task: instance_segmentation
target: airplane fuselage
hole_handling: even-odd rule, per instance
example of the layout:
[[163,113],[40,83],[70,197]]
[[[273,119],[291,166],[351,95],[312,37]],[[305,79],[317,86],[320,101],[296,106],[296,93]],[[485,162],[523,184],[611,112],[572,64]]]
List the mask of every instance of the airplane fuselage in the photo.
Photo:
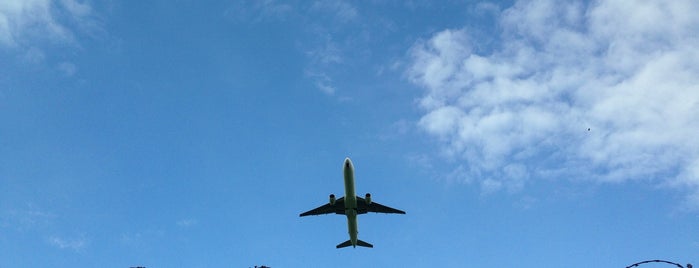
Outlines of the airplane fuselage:
[[345,196],[340,198],[336,199],[334,194],[329,194],[329,202],[314,209],[299,214],[300,217],[313,215],[334,214],[339,214],[347,216],[347,226],[350,239],[337,245],[336,248],[342,248],[350,246],[356,247],[357,246],[373,248],[373,245],[364,241],[358,239],[357,215],[370,212],[381,213],[405,214],[404,211],[382,205],[376,202],[372,201],[371,196],[368,192],[364,198],[357,196],[355,190],[354,168],[350,158],[345,158],[343,165],[343,175],[345,190]]
[[345,215],[347,216],[348,232],[350,237],[351,245],[356,247],[357,243],[358,230],[357,223],[357,202],[354,181],[354,169],[351,160],[347,157],[344,162],[343,168],[345,189]]

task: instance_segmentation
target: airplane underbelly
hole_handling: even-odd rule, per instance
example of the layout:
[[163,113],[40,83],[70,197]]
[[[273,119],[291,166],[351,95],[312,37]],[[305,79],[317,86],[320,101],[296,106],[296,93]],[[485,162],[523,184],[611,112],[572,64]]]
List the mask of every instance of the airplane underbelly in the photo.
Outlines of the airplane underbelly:
[[357,244],[356,243],[358,231],[357,222],[357,213],[355,209],[346,209],[345,211],[347,218],[348,228],[348,232],[353,245]]

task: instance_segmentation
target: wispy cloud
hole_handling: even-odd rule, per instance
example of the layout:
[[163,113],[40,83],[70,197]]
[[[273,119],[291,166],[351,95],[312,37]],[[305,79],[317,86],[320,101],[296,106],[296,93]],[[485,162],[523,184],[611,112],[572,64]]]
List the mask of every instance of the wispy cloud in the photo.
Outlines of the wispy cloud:
[[58,217],[53,213],[40,208],[32,204],[28,204],[26,207],[4,211],[0,212],[0,225],[5,227],[23,231],[30,230],[37,228],[41,228],[51,224]]
[[467,30],[455,29],[444,30],[426,40],[416,43],[410,53],[411,64],[407,72],[410,81],[424,88],[426,93],[419,101],[425,113],[419,122],[421,128],[438,139],[443,145],[445,156],[460,162],[457,174],[465,181],[478,181],[485,191],[520,188],[529,180],[536,177],[586,179],[609,182],[621,182],[631,180],[650,180],[665,185],[674,185],[692,189],[693,203],[699,207],[699,143],[695,137],[699,130],[699,54],[699,18],[693,14],[699,7],[697,1],[646,2],[608,1],[594,2],[538,0],[518,2],[512,7],[500,13],[501,44],[488,54],[477,54],[472,48],[475,41]]
[[269,21],[284,21],[291,17],[297,16],[297,12],[293,5],[274,0],[264,0],[262,1],[236,1],[228,8],[224,12],[225,16],[240,22],[248,22],[257,23]]
[[342,38],[338,41],[338,37],[339,29],[348,26],[352,26],[352,22],[359,18],[359,12],[351,3],[342,1],[326,1],[322,0],[313,2],[306,15],[311,26],[310,28],[313,35],[317,37],[311,42],[307,42],[308,50],[306,53],[309,62],[306,71],[307,76],[313,80],[317,89],[329,95],[333,95],[337,90],[332,78],[333,77],[332,70],[337,70],[345,61],[344,53],[347,53],[348,48],[342,44],[349,39]]
[[92,9],[91,6],[84,2],[80,2],[75,0],[60,0],[60,2],[66,10],[68,10],[70,14],[71,14],[76,17],[84,17],[88,16],[92,13]]
[[52,236],[47,240],[50,244],[60,249],[69,249],[75,251],[79,251],[83,249],[88,245],[89,241],[83,236],[76,238],[68,238],[56,236]]
[[328,38],[328,39],[316,48],[307,52],[307,56],[310,58],[312,63],[314,64],[326,66],[332,64],[338,64],[343,62],[343,58],[337,44]]
[[341,64],[343,62],[343,58],[341,52],[336,43],[329,38],[325,38],[327,39],[321,43],[317,47],[306,52],[306,54],[309,60],[309,65],[305,71],[306,76],[313,80],[316,87],[321,91],[329,95],[333,95],[336,91],[336,88],[333,83],[333,80],[326,70],[331,69],[333,65]]
[[340,1],[321,0],[319,1],[315,1],[311,7],[312,10],[319,12],[325,15],[330,17],[339,22],[348,22],[353,20],[358,17],[358,13],[357,9],[348,2]]
[[70,38],[69,32],[60,24],[55,19],[51,11],[52,9],[51,1],[45,0],[38,0],[18,1],[10,0],[0,2],[0,44],[7,46],[17,46],[25,38],[36,37],[45,35],[52,39],[65,40]]
[[61,71],[64,75],[68,77],[72,76],[76,73],[77,69],[77,68],[74,63],[68,62],[61,62],[57,67],[59,71]]
[[[346,62],[345,56],[349,50],[355,50],[356,44],[353,40],[357,36],[346,36],[343,31],[349,28],[363,27],[360,14],[356,6],[351,1],[327,1],[323,0],[293,3],[271,0],[263,1],[239,1],[231,5],[223,14],[237,22],[248,23],[277,23],[289,20],[302,29],[303,35],[299,37],[298,44],[301,51],[306,55],[307,63],[304,71],[306,76],[317,90],[329,95],[336,95],[338,88],[334,81],[335,74]],[[342,99],[349,99],[346,97],[338,97]]]
[[[17,54],[19,59],[32,64],[41,64],[47,59],[46,55],[51,55],[43,51],[52,47],[61,47],[65,46],[74,47],[79,46],[78,38],[79,34],[86,34],[91,35],[100,34],[104,32],[97,19],[91,6],[85,2],[74,0],[8,0],[0,2],[0,49],[5,49]],[[59,66],[59,70],[70,76],[74,75],[75,67],[70,71]]]
[[333,85],[332,79],[325,73],[319,71],[317,72],[311,69],[307,69],[305,72],[305,75],[313,80],[315,85],[320,91],[329,95],[333,95],[336,91],[336,89]]
[[195,225],[199,222],[195,219],[191,219],[191,218],[189,219],[182,219],[177,221],[176,224],[177,226],[182,227],[190,227]]
[[27,46],[31,46],[38,42],[70,43],[74,41],[74,32],[68,25],[72,22],[79,22],[83,21],[92,14],[92,10],[89,5],[72,0],[53,1],[49,0],[8,0],[0,2],[0,45],[7,47]]
[[117,241],[126,246],[133,247],[146,247],[153,241],[161,241],[166,234],[165,230],[161,229],[145,229],[140,231],[130,232],[125,232],[121,233]]

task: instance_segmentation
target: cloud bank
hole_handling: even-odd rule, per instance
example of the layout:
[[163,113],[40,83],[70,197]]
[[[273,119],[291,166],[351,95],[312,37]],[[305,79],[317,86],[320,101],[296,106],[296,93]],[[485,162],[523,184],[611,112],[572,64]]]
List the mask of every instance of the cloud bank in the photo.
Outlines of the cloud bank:
[[518,190],[533,178],[563,178],[613,182],[640,180],[686,189],[693,204],[699,206],[699,59],[699,20],[696,14],[699,2],[690,0],[670,1],[591,1],[520,1],[497,15],[500,24],[499,45],[486,52],[475,50],[478,40],[472,39],[468,29],[447,29],[415,44],[410,52],[409,80],[426,91],[418,103],[425,112],[417,125],[439,140],[446,156],[460,163],[450,177],[463,181],[479,183],[485,191]]

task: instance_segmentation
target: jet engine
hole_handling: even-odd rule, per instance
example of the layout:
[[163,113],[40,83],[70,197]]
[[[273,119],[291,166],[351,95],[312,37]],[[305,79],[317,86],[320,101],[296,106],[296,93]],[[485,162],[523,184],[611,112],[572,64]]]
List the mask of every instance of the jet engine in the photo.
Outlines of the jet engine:
[[371,204],[371,194],[369,193],[368,192],[365,196],[366,203],[367,205]]
[[334,194],[330,194],[329,197],[329,201],[330,205],[334,205],[336,200],[335,197],[335,195]]

